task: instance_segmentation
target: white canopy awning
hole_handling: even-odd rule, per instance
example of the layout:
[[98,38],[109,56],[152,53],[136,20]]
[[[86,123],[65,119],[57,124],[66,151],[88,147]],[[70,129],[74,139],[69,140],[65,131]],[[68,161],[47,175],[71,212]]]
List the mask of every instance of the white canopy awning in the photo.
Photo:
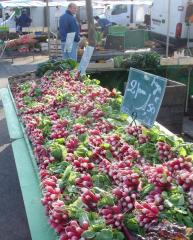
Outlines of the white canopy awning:
[[39,1],[6,1],[4,2],[0,1],[0,5],[2,8],[13,7],[13,8],[16,7],[42,7],[46,6],[45,2]]
[[[0,7],[4,8],[13,7],[11,8],[18,7],[45,7],[46,5],[46,3],[41,1],[26,1],[28,0],[18,1],[15,0],[11,1],[0,1]],[[66,6],[66,7],[72,2],[66,1],[56,1],[52,2],[49,2],[49,6],[54,6],[52,7],[61,6]],[[85,1],[75,1],[74,3],[78,6],[85,6]]]
[[153,1],[154,0],[146,0],[142,1],[138,0],[139,1],[135,0],[137,1],[133,0],[135,1],[107,1],[97,0],[92,2],[96,3],[100,3],[105,5],[109,5],[122,4],[138,5],[150,5],[148,6],[152,5]]

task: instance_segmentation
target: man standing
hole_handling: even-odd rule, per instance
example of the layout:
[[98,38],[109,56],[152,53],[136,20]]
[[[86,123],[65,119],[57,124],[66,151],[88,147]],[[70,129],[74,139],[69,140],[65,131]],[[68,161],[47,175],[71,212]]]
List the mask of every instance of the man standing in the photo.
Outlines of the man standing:
[[21,34],[22,32],[22,28],[27,27],[29,27],[32,21],[30,17],[27,15],[27,11],[25,9],[21,11],[23,12],[22,13],[21,15],[18,19],[17,24],[19,27],[19,29],[18,29]]
[[[77,11],[77,7],[74,3],[70,3],[65,13],[60,17],[59,24],[59,28],[61,40],[61,46],[63,58],[66,59],[71,58],[69,59],[77,60],[77,54],[78,44],[80,40],[80,29],[79,24],[76,18],[75,19],[75,15]],[[75,36],[71,52],[64,52],[64,50],[67,34],[73,32],[75,32]]]

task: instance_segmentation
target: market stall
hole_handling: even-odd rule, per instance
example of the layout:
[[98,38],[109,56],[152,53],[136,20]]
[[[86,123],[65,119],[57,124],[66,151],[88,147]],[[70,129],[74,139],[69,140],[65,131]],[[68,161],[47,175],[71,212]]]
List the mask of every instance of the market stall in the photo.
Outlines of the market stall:
[[[56,232],[59,240],[76,239],[107,239],[111,240],[132,239],[161,239],[190,239],[193,226],[192,203],[192,160],[193,146],[176,137],[161,126],[157,124],[151,129],[146,128],[119,111],[123,98],[117,90],[110,91],[100,86],[98,81],[88,77],[80,77],[76,70],[64,71],[77,65],[72,62],[60,62],[50,65],[50,72],[44,66],[38,70],[38,75],[43,74],[41,78],[32,73],[31,74],[9,78],[9,88],[0,90],[6,114],[10,135],[13,141],[12,145],[21,186],[32,239],[56,239],[56,235],[49,227],[40,202],[42,192],[42,203],[45,209],[49,224]],[[39,187],[40,180],[41,192]]]

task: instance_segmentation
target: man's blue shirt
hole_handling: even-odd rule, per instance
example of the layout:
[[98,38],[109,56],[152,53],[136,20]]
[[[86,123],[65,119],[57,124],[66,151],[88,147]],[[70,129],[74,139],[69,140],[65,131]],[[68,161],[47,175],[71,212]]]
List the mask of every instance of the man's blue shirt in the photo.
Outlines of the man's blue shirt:
[[111,23],[108,19],[102,18],[98,20],[99,27],[100,25],[102,28],[106,26],[110,26],[111,24]]
[[76,32],[74,41],[77,42],[81,41],[80,40],[80,35],[79,37],[80,30],[79,25],[76,19],[71,13],[68,9],[60,18],[59,23],[59,29],[60,33],[61,41],[64,42],[66,41],[67,33]]
[[31,23],[31,21],[30,17],[26,14],[22,14],[18,19],[18,25],[22,27],[29,27]]

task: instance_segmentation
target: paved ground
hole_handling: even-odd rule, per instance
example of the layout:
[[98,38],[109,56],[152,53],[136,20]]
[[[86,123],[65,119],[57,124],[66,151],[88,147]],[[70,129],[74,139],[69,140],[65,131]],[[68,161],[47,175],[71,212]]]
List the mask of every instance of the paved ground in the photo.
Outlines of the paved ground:
[[[31,240],[26,216],[24,207],[15,164],[9,138],[5,119],[2,104],[0,100],[0,184],[0,236],[0,240]],[[0,88],[7,86],[7,78],[12,75],[22,73],[29,71],[33,71],[36,67],[36,63],[47,60],[45,56],[43,57],[35,57],[35,62],[33,62],[32,58],[19,59],[15,60],[13,64],[9,61],[0,61]],[[184,122],[185,129],[189,134],[193,129],[193,121],[189,121],[187,117]],[[192,141],[191,137],[185,136],[184,137],[186,141]]]
[[12,149],[10,144],[10,140],[8,135],[7,128],[1,103],[0,104],[0,184],[0,228],[0,240],[29,240],[31,239],[30,235],[26,216],[23,203],[19,182],[16,170],[15,162],[13,156]]

